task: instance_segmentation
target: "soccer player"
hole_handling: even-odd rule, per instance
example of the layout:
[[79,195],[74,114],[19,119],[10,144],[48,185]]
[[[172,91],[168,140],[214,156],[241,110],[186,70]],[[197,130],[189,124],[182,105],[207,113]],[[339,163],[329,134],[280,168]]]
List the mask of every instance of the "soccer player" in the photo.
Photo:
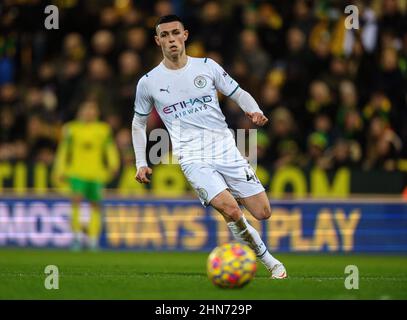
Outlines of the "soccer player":
[[243,158],[237,148],[232,134],[228,128],[218,102],[217,95],[218,90],[235,101],[255,125],[262,126],[268,121],[251,95],[245,91],[214,61],[208,58],[194,58],[186,55],[185,44],[189,34],[179,17],[172,15],[160,17],[156,25],[155,43],[162,48],[163,61],[138,81],[135,101],[135,112],[132,124],[133,143],[137,167],[136,180],[141,183],[149,183],[152,172],[146,160],[146,120],[154,105],[170,135],[173,147],[173,154],[178,157],[178,161],[188,181],[195,190],[204,206],[210,205],[222,214],[235,239],[250,246],[275,279],[285,279],[287,275],[284,265],[271,255],[258,233],[248,222],[240,209],[238,201],[256,218],[260,220],[269,218],[271,214],[270,204],[264,189],[247,160]]
[[77,116],[77,120],[71,121],[64,125],[63,132],[63,138],[58,148],[56,157],[55,170],[56,177],[61,181],[65,180],[69,182],[72,195],[71,200],[72,211],[71,218],[71,222],[74,238],[72,249],[76,251],[81,248],[81,240],[82,228],[80,220],[80,204],[82,200],[86,200],[90,202],[91,211],[89,225],[87,229],[88,241],[89,248],[94,251],[98,250],[100,234],[102,229],[101,207],[102,193],[105,183],[109,181],[118,171],[119,167],[119,154],[113,139],[111,130],[108,124],[98,120],[99,116],[99,108],[96,102],[92,101],[85,101],[80,105]]

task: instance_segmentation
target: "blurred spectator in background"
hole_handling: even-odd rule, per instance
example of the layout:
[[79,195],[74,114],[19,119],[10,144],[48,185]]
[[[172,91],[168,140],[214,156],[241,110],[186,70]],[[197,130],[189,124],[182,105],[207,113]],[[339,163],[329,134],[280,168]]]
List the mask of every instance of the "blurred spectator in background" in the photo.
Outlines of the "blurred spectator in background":
[[26,142],[28,149],[28,160],[34,161],[38,160],[38,156],[41,151],[45,148],[48,152],[50,151],[55,152],[56,148],[58,133],[56,125],[52,122],[48,122],[43,115],[38,114],[34,114],[27,120],[26,131]]
[[399,1],[395,0],[381,0],[381,17],[379,23],[380,30],[383,32],[387,32],[390,31],[399,37],[406,31],[405,13],[403,14],[400,9]]
[[308,136],[307,143],[307,160],[304,168],[311,169],[314,167],[318,167],[322,169],[329,169],[329,160],[326,156],[326,153],[328,145],[328,141],[326,137],[323,133],[317,132],[313,132]]
[[[313,120],[317,120],[321,115],[325,116],[327,121],[331,124],[334,120],[337,112],[337,107],[334,102],[331,91],[326,82],[320,80],[316,80],[311,83],[309,90],[309,97],[305,105],[305,113],[302,117],[298,119],[303,126],[308,126],[308,130],[312,124]],[[303,130],[307,130],[304,127]]]
[[310,34],[310,33],[316,22],[316,18],[312,15],[312,8],[311,1],[307,0],[296,0],[292,9],[293,19],[289,20],[292,21],[292,26],[298,28],[304,35],[307,40]]
[[369,129],[366,147],[366,158],[363,164],[363,168],[367,170],[374,169],[383,169],[388,171],[392,171],[396,170],[397,160],[402,147],[402,143],[400,139],[390,126],[389,121],[385,118],[380,116],[376,116],[371,119]]
[[107,63],[113,67],[116,63],[116,58],[117,60],[115,49],[115,40],[112,32],[107,30],[98,30],[93,36],[91,40],[92,51],[91,54],[100,58],[104,58]]
[[356,161],[357,161],[353,156],[352,158],[351,147],[350,142],[346,140],[342,139],[338,139],[333,147],[331,163],[329,168],[332,169],[336,170],[342,167],[344,167],[353,168]]
[[115,82],[115,87],[117,94],[117,106],[116,104],[117,111],[121,116],[122,123],[124,123],[133,117],[133,112],[132,108],[128,108],[134,103],[134,89],[139,79],[143,74],[141,60],[139,55],[132,51],[128,50],[123,52],[119,55],[118,62],[118,73]]
[[[126,35],[125,44],[123,50],[129,50],[134,52],[138,54],[145,65],[150,65],[154,63],[155,50],[150,46],[148,44],[148,37],[147,32],[145,28],[141,26],[135,26],[128,30]],[[148,69],[145,66],[144,69]]]
[[282,104],[281,94],[280,89],[279,87],[269,82],[268,82],[263,85],[261,93],[261,97],[260,101],[262,106],[263,111],[266,115],[270,113],[276,108]]
[[[187,45],[191,55],[209,57],[226,66],[227,71],[259,101],[264,112],[271,119],[264,131],[258,135],[260,164],[276,168],[289,164],[304,166],[321,165],[325,168],[337,168],[345,164],[364,169],[397,169],[397,158],[407,156],[407,131],[407,21],[405,0],[358,0],[351,3],[359,7],[359,30],[344,29],[344,3],[340,1],[204,1],[198,0],[176,1],[59,1],[61,30],[46,31],[43,26],[43,3],[39,1],[3,1],[0,6],[0,159],[36,161],[52,163],[59,134],[64,123],[75,118],[78,106],[85,100],[96,101],[116,138],[125,145],[128,127],[133,111],[135,85],[140,77],[162,58],[151,37],[158,16],[175,13],[185,19],[187,28],[193,31]],[[220,96],[222,109],[231,128],[252,128],[230,99]],[[148,130],[163,126],[157,114],[153,113],[149,119]]]
[[375,116],[380,116],[390,121],[390,117],[392,108],[392,104],[390,100],[383,91],[379,90],[373,92],[368,102],[364,108],[363,112],[365,119],[369,121]]
[[224,20],[223,10],[222,10],[220,2],[216,1],[209,1],[203,4],[202,11],[199,17],[199,24],[197,27],[196,31],[200,30],[199,31],[198,35],[194,37],[202,41],[203,46],[209,51],[214,51],[219,52],[222,56],[227,56],[231,49],[229,46],[225,45],[225,39],[227,39],[229,35],[228,32],[228,22]]
[[314,129],[313,131],[321,133],[326,137],[327,141],[328,147],[332,145],[334,142],[335,138],[335,134],[333,131],[333,126],[331,118],[328,114],[324,113],[320,113],[315,116],[314,121]]
[[75,114],[77,111],[74,106],[79,105],[80,101],[87,100],[95,100],[99,104],[101,112],[106,120],[111,126],[115,133],[122,126],[120,114],[116,107],[115,102],[116,92],[112,89],[114,89],[113,71],[111,66],[108,63],[105,58],[99,57],[92,57],[87,64],[87,77],[83,78],[76,91],[71,103],[71,113]]
[[24,160],[27,156],[27,146],[24,141],[25,137],[25,124],[23,116],[17,116],[13,109],[9,107],[4,107],[0,109],[0,161],[5,161]]
[[272,112],[270,117],[272,124],[269,128],[270,141],[268,145],[268,155],[262,164],[269,167],[271,163],[274,163],[273,167],[277,169],[278,168],[287,165],[302,165],[300,152],[301,152],[298,132],[291,112],[286,107],[279,107]]
[[286,71],[286,80],[283,91],[284,96],[288,98],[291,110],[295,112],[300,111],[303,107],[302,103],[305,99],[307,95],[307,86],[309,82],[310,75],[308,70],[309,66],[309,60],[310,58],[309,51],[306,45],[306,34],[299,27],[292,27],[287,32],[286,42],[287,48],[282,63],[284,64]]
[[359,110],[358,101],[357,90],[353,82],[348,80],[344,80],[339,85],[339,97],[338,112],[336,116],[337,122],[340,126],[343,126],[344,120],[346,113],[352,110]]
[[267,71],[270,66],[270,60],[269,56],[266,52],[261,46],[257,35],[255,31],[248,29],[241,31],[240,38],[240,48],[239,53],[244,61],[247,65],[250,71],[250,73],[256,81],[256,83],[260,85],[261,80],[266,76]]

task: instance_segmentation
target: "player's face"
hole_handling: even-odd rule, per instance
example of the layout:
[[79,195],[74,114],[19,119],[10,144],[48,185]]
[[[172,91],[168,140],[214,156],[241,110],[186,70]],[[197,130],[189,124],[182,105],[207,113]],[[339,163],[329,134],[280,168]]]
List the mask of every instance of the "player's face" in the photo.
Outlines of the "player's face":
[[179,56],[185,52],[185,42],[188,37],[188,31],[184,29],[183,25],[177,21],[172,21],[174,22],[163,23],[157,26],[155,40],[156,42],[162,49],[164,56],[171,58],[175,58]]

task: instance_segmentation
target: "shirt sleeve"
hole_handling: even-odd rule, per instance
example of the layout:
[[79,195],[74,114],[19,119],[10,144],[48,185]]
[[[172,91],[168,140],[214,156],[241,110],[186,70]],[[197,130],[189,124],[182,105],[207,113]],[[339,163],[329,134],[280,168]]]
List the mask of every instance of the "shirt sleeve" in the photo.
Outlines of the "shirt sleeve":
[[148,116],[152,110],[153,104],[152,98],[149,94],[147,89],[147,85],[145,80],[147,76],[143,76],[139,81],[137,85],[134,106],[134,112],[141,116]]
[[209,58],[206,58],[206,62],[209,66],[214,77],[215,86],[217,90],[218,90],[223,94],[227,96],[231,96],[239,87],[239,85],[221,66],[213,60]]

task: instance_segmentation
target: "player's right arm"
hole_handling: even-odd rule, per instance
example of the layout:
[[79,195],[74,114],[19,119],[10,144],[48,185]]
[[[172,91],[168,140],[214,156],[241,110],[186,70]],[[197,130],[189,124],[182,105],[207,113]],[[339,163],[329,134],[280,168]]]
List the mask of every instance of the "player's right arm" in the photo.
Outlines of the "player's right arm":
[[146,133],[147,119],[152,109],[152,99],[148,92],[146,81],[146,77],[142,77],[139,81],[137,86],[134,109],[134,114],[132,124],[132,134],[133,148],[135,153],[137,172],[135,178],[139,183],[149,183],[150,181],[149,177],[152,173],[152,169],[148,167],[146,156],[147,137]]

